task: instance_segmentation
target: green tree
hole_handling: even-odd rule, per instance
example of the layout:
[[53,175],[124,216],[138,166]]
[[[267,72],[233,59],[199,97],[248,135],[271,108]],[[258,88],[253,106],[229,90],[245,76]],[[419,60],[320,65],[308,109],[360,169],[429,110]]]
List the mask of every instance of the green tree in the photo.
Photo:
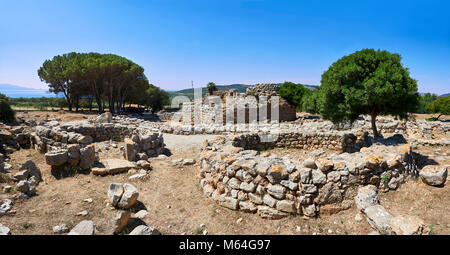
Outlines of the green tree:
[[15,117],[15,113],[12,109],[10,105],[9,98],[5,95],[0,93],[0,121],[10,123],[14,122]]
[[434,118],[437,120],[443,115],[449,115],[450,113],[450,96],[446,96],[444,97],[440,97],[427,106],[427,110],[433,113],[435,113],[439,114],[438,117]]
[[302,99],[305,94],[309,93],[309,89],[305,88],[303,85],[290,82],[284,82],[283,85],[282,83],[278,92],[281,97],[290,103],[296,106],[301,108],[302,104]]
[[332,121],[335,123],[345,121],[355,121],[360,114],[367,114],[371,116],[371,121],[374,138],[379,136],[376,126],[376,117],[379,115],[393,115],[403,119],[408,118],[408,113],[416,110],[418,106],[419,96],[417,92],[417,82],[410,77],[408,69],[402,66],[401,61],[401,56],[384,51],[371,49],[364,49],[343,57],[331,65],[327,71],[323,73],[322,77],[320,90],[323,95],[323,100],[320,112],[323,117]]
[[217,88],[215,83],[213,82],[209,82],[206,87],[206,88],[208,91],[211,96],[215,90],[216,92],[217,90]]
[[431,112],[427,110],[428,105],[438,98],[439,97],[435,94],[425,93],[427,94],[421,95],[420,94],[419,102],[419,106],[417,112],[420,113],[427,113]]
[[150,86],[148,90],[147,91],[148,96],[146,105],[150,107],[152,111],[153,112],[157,112],[163,109],[163,106],[168,105],[170,104],[169,95],[166,91],[160,89],[160,88],[150,84]]
[[305,93],[302,98],[302,110],[309,113],[313,114],[317,114],[320,112],[321,104],[321,98],[319,98],[323,95],[320,93],[319,89],[311,91],[309,89],[305,91]]

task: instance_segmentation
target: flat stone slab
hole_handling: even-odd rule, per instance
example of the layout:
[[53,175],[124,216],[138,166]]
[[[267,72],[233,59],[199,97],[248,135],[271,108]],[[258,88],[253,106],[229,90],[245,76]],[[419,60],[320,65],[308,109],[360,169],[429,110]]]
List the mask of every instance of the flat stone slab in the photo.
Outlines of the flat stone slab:
[[135,167],[135,164],[132,162],[122,159],[106,159],[102,160],[103,165],[104,164],[106,171],[107,174],[112,174],[124,172],[128,171],[130,169]]

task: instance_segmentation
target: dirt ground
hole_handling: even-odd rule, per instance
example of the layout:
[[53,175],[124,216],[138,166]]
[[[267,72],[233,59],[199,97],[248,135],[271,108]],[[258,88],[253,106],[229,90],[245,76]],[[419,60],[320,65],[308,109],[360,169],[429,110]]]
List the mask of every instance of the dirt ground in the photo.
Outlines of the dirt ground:
[[[113,230],[113,220],[116,210],[107,205],[107,189],[109,184],[115,182],[129,182],[136,186],[139,191],[138,206],[133,211],[146,207],[150,215],[144,220],[147,225],[156,227],[164,234],[200,234],[206,229],[209,234],[370,234],[373,230],[364,219],[358,221],[354,218],[359,212],[354,204],[350,209],[331,215],[325,215],[312,219],[299,216],[292,216],[278,220],[263,219],[257,215],[225,209],[204,195],[200,188],[198,175],[199,171],[198,165],[186,166],[179,168],[172,165],[172,160],[182,158],[198,158],[203,140],[213,137],[212,135],[178,136],[164,133],[165,144],[172,154],[168,159],[150,158],[152,168],[147,179],[128,181],[129,174],[125,173],[103,177],[90,174],[77,174],[72,177],[57,180],[51,175],[49,166],[45,164],[44,155],[28,148],[12,153],[11,160],[15,174],[19,164],[31,159],[40,167],[44,180],[37,188],[37,196],[28,199],[15,201],[12,209],[16,214],[0,216],[0,223],[10,228],[13,234],[53,234],[52,227],[65,223],[71,228],[84,219],[93,220],[96,225],[96,234],[111,234]],[[440,188],[425,185],[419,180],[410,180],[396,191],[378,194],[382,205],[393,215],[415,215],[424,220],[426,227],[433,234],[450,234],[450,216],[448,212],[450,205],[450,184]],[[449,148],[437,147],[420,147],[416,150],[443,165],[449,165]],[[84,118],[85,115],[38,112],[29,112],[28,115],[55,115],[65,121],[69,121]],[[100,154],[100,158],[121,157],[120,147],[124,144],[119,142],[111,151],[103,150]],[[309,153],[302,150],[273,150],[272,153],[304,157]],[[0,199],[12,196],[2,190],[0,194]],[[89,213],[85,216],[77,216],[77,213],[85,210]],[[104,146],[107,142],[96,144],[96,149]],[[83,201],[90,198],[92,202]]]
[[[367,234],[373,231],[365,220],[355,221],[355,215],[359,213],[354,205],[349,209],[330,216],[324,216],[314,219],[310,219],[299,216],[292,216],[278,220],[261,219],[258,215],[234,211],[221,207],[202,193],[199,184],[198,165],[177,168],[171,164],[172,159],[185,158],[198,158],[201,142],[210,136],[181,136],[164,134],[165,142],[173,155],[167,159],[151,159],[152,167],[148,178],[144,180],[130,181],[138,188],[140,205],[146,207],[150,215],[144,220],[149,226],[155,226],[164,234],[200,234],[205,229],[211,234]],[[13,207],[15,215],[1,216],[0,223],[9,227],[13,234],[53,234],[52,227],[64,223],[71,227],[84,219],[92,219],[96,225],[97,234],[111,234],[113,230],[113,218],[116,211],[107,205],[107,189],[110,182],[129,182],[127,173],[103,177],[88,174],[78,174],[73,177],[57,180],[51,175],[49,166],[45,164],[43,155],[33,150],[20,150],[11,155],[11,163],[15,170],[20,163],[32,158],[42,170],[44,180],[37,188],[38,196],[16,202]],[[439,188],[427,186],[420,181],[411,180],[396,191],[380,195],[381,204],[394,215],[418,215],[435,234],[450,234],[450,216],[447,211],[450,206],[450,190],[449,185]],[[76,216],[83,210],[89,211],[87,216]],[[303,151],[296,151],[297,155],[305,155]],[[84,202],[89,198],[93,199],[92,203]],[[119,157],[118,152],[109,156]],[[8,195],[1,193],[2,198]],[[118,143],[118,148],[123,144]],[[107,157],[108,153],[101,156]]]

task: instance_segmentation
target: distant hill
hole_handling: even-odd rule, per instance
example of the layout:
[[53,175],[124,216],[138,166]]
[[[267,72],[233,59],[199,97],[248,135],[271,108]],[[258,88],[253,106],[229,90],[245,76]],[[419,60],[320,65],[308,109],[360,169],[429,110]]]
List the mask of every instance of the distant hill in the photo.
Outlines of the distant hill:
[[25,97],[23,98],[40,97],[60,97],[50,92],[49,91],[45,89],[38,89],[23,87],[15,85],[7,84],[0,84],[0,93],[4,94],[9,97],[14,98]]
[[[236,90],[237,93],[246,93],[246,89],[255,85],[239,84],[232,84],[230,85],[216,85],[217,89],[220,91],[232,89]],[[185,89],[177,91],[168,91],[168,92],[171,97],[180,96],[186,96],[189,98],[193,98],[193,92],[192,88],[188,88],[190,89]],[[304,84],[302,85],[309,89],[314,90],[318,88],[318,86],[316,85],[308,85]],[[206,87],[202,87],[202,91],[203,95],[207,93]],[[281,84],[282,83],[278,83],[274,85],[276,85],[280,86]]]
[[438,97],[443,97],[450,96],[450,93],[445,93],[447,94],[443,94]]

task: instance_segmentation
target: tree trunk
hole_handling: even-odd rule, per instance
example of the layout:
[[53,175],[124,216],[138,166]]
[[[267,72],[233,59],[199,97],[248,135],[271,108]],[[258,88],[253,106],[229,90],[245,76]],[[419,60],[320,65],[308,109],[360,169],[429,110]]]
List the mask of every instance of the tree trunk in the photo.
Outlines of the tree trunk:
[[378,138],[379,136],[379,134],[377,130],[376,123],[376,116],[378,115],[374,114],[371,114],[371,122],[373,134],[374,138]]
[[92,112],[92,108],[93,100],[92,98],[89,98],[89,112]]

